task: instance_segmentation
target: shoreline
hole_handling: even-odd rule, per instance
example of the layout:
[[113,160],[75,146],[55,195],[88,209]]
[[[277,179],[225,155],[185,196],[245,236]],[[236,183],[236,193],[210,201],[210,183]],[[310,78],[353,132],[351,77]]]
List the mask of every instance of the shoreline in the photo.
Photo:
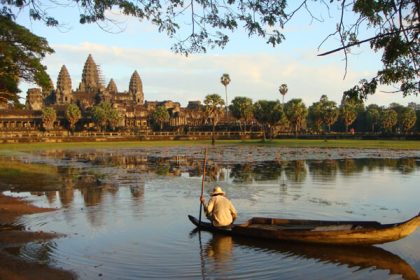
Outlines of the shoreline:
[[19,248],[24,245],[31,242],[37,242],[49,240],[63,236],[57,233],[26,231],[23,226],[15,224],[16,220],[23,215],[54,211],[56,209],[48,208],[43,208],[37,207],[22,199],[5,195],[0,191],[0,264],[0,279],[7,279],[11,280],[18,279],[60,279],[58,280],[77,279],[76,275],[71,272],[41,264],[33,262],[29,262],[7,252],[7,249],[12,249]]
[[[248,146],[264,146],[271,147],[294,148],[336,148],[373,149],[406,150],[420,150],[420,140],[371,140],[349,139],[278,139],[268,140],[264,142],[260,140],[228,140],[216,139],[215,147],[223,145]],[[51,149],[56,149],[103,148],[129,148],[152,147],[207,146],[211,147],[211,140],[149,140],[145,141],[139,140],[132,140],[128,141],[120,140],[115,141],[96,141],[74,142],[45,142],[23,143],[0,143],[0,153],[6,151],[27,151]]]

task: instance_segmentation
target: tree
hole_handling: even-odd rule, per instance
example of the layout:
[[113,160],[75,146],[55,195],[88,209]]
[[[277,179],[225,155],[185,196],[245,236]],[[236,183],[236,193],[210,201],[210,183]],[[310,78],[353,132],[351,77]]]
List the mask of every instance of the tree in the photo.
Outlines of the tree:
[[163,128],[163,125],[164,123],[169,121],[170,116],[165,106],[157,106],[151,117],[153,121],[154,122],[160,125],[160,130],[164,129]]
[[53,107],[47,107],[42,110],[42,120],[43,126],[45,130],[51,130],[54,126],[54,122],[55,122],[57,117],[56,112]]
[[420,110],[416,110],[416,117],[417,121],[416,122],[415,129],[417,132],[420,131]]
[[413,108],[406,107],[402,112],[399,119],[401,126],[404,132],[406,133],[416,124],[417,118],[416,113]]
[[392,109],[385,109],[387,110],[383,110],[381,116],[381,122],[383,129],[387,132],[392,132],[392,128],[397,124],[398,119],[398,115],[396,111]]
[[320,100],[321,104],[322,114],[322,118],[324,122],[328,127],[328,130],[330,133],[331,129],[331,125],[333,125],[337,120],[339,115],[339,111],[334,101],[329,101],[327,96],[323,95]]
[[308,119],[312,126],[315,131],[320,132],[322,128],[323,121],[322,116],[322,105],[320,101],[316,102],[314,102],[308,109]]
[[1,61],[0,66],[0,102],[11,102],[18,104],[18,94],[20,91],[18,88],[19,81],[22,80],[35,83],[46,89],[50,83],[50,79],[46,71],[46,67],[41,64],[41,61],[44,56],[53,52],[45,39],[32,34],[29,30],[22,26],[15,23],[12,19],[12,15],[5,15],[5,7],[0,12],[0,57]]
[[377,125],[379,123],[381,114],[381,109],[378,105],[374,104],[372,104],[367,107],[367,114],[368,120],[371,125],[371,131],[374,132],[375,130],[375,125]]
[[79,108],[76,104],[72,103],[73,104],[69,104],[65,112],[66,119],[67,119],[70,125],[70,130],[73,131],[75,127],[75,124],[80,120],[82,116],[81,112]]
[[272,127],[278,123],[282,118],[284,114],[282,106],[278,101],[274,101],[260,100],[253,104],[253,110],[254,116],[258,123],[262,126],[263,130],[263,141],[265,141],[267,133],[272,138]]
[[93,107],[91,112],[92,114],[92,118],[94,122],[101,132],[102,131],[106,129],[107,121],[107,115],[105,110],[101,106],[97,105]]
[[234,117],[239,120],[240,127],[241,131],[242,129],[246,130],[246,124],[252,119],[253,115],[253,106],[252,99],[245,97],[236,97],[232,100],[232,104],[228,107],[233,116]]
[[221,96],[217,94],[211,94],[206,96],[204,101],[205,107],[205,111],[207,118],[211,120],[212,126],[212,145],[216,144],[215,143],[215,128],[223,112],[223,110],[224,102]]
[[111,129],[115,129],[119,122],[121,118],[120,117],[117,110],[113,108],[112,107],[110,103],[105,101],[93,107],[91,112],[93,120],[99,128],[101,130],[105,130],[109,127]]
[[343,120],[345,127],[345,132],[348,132],[348,127],[356,120],[357,116],[357,104],[355,100],[353,99],[345,99],[340,109],[340,114]]
[[122,120],[122,116],[120,114],[116,109],[112,108],[108,111],[107,110],[108,116],[108,123],[109,127],[111,130],[115,130],[119,125],[120,121]]
[[[136,1],[122,0],[100,1],[87,0],[83,1],[69,0],[68,5],[80,11],[79,23],[103,23],[111,20],[108,16],[110,11],[119,10],[122,14],[135,17],[141,20],[149,21],[156,26],[159,32],[164,32],[171,38],[178,38],[172,48],[175,52],[187,54],[198,52],[206,52],[208,48],[225,47],[229,40],[229,35],[241,28],[251,36],[257,36],[274,46],[280,44],[285,38],[283,30],[291,20],[302,12],[306,12],[312,20],[323,21],[313,15],[320,13],[318,7],[325,8],[325,13],[328,17],[332,12],[337,11],[338,19],[330,26],[331,32],[324,39],[320,38],[321,45],[326,41],[339,42],[340,46],[333,50],[320,54],[321,56],[342,51],[346,70],[348,57],[352,47],[368,43],[373,52],[382,53],[382,67],[373,78],[360,80],[360,84],[345,93],[349,95],[364,98],[376,91],[377,83],[399,85],[398,91],[404,94],[418,94],[419,90],[418,78],[420,59],[420,47],[418,43],[420,10],[418,0],[399,0],[377,1],[354,0],[350,2],[343,0],[329,1],[303,0],[299,1],[275,0],[213,1],[209,0],[191,1],[170,0],[166,1],[153,0]],[[0,13],[11,20],[15,17],[13,10],[19,12],[25,8],[30,9],[29,16],[34,20],[42,20],[49,26],[59,26],[57,16],[51,15],[54,7],[62,4],[51,1],[49,5],[42,5],[36,0],[11,0],[2,2],[3,8]],[[368,34],[374,34],[370,38]]]
[[284,106],[284,97],[288,91],[288,89],[287,84],[283,84],[279,87],[279,91],[282,96],[282,103]]
[[295,134],[297,134],[299,130],[303,129],[302,128],[305,124],[306,118],[308,114],[308,111],[305,105],[302,101],[301,99],[293,99],[286,103],[284,107],[284,111],[290,123],[293,127]]
[[228,106],[227,108],[228,104],[227,91],[227,87],[231,81],[229,74],[225,73],[221,76],[221,82],[224,86],[225,88],[226,104],[226,113],[228,108]]

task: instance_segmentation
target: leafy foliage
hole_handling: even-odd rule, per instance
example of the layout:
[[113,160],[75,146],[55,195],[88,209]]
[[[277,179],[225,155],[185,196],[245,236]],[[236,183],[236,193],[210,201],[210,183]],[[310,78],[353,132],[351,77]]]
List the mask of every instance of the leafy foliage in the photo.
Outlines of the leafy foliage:
[[345,131],[348,132],[348,128],[356,119],[358,115],[358,107],[363,105],[361,105],[356,99],[347,99],[345,98],[342,103],[340,110],[340,114],[343,120],[345,127]]
[[212,126],[212,144],[215,144],[214,131],[215,133],[215,127],[219,121],[221,116],[222,116],[223,112],[224,101],[220,95],[216,94],[211,94],[206,96],[204,101],[205,107],[205,111],[207,118],[211,120]]
[[296,134],[303,128],[306,122],[306,118],[308,114],[308,111],[305,105],[302,101],[301,99],[293,99],[286,103],[284,107],[284,111],[286,115]]
[[320,132],[322,129],[323,120],[322,117],[322,105],[320,101],[316,102],[314,102],[308,109],[308,121],[311,125],[314,130],[318,132]]
[[91,112],[92,116],[93,119],[97,126],[102,130],[106,130],[107,128],[114,129],[117,127],[119,122],[121,118],[117,110],[113,108],[109,102],[101,102],[101,103],[93,107]]
[[55,122],[57,118],[56,111],[51,107],[47,107],[42,110],[42,120],[43,126],[45,130],[51,130],[54,126],[54,122]]
[[19,93],[18,85],[20,80],[36,83],[42,87],[47,87],[50,83],[50,79],[46,71],[46,67],[41,64],[41,60],[45,55],[53,52],[46,40],[33,34],[26,28],[15,23],[10,16],[4,16],[4,8],[2,13],[0,10],[0,97],[0,101],[9,101],[19,103],[17,93]]
[[170,116],[165,106],[157,106],[153,113],[152,112],[151,118],[153,122],[158,124],[160,126],[160,130],[164,129],[163,128],[163,124],[168,121],[169,121]]
[[404,108],[399,118],[399,121],[404,132],[408,132],[416,123],[417,119],[416,112],[411,108]]
[[331,126],[337,121],[339,114],[339,110],[336,105],[337,104],[333,101],[329,101],[327,96],[323,95],[320,100],[322,113],[321,113],[323,121],[328,127],[328,131],[331,131]]
[[[382,52],[382,68],[378,70],[376,76],[361,80],[360,84],[345,92],[351,97],[365,98],[376,91],[378,84],[395,85],[403,95],[418,94],[420,86],[418,77],[420,58],[419,31],[420,8],[417,0],[398,0],[376,1],[356,0],[352,1],[338,0],[323,1],[311,0],[290,1],[284,0],[236,0],[221,1],[207,0],[191,1],[169,0],[165,1],[155,0],[130,1],[126,0],[91,1],[68,0],[68,6],[80,10],[79,22],[83,24],[97,23],[105,29],[101,24],[112,20],[107,17],[107,12],[118,9],[123,15],[131,16],[150,22],[156,26],[159,32],[165,33],[176,40],[172,48],[175,52],[187,55],[192,53],[205,52],[210,48],[225,47],[232,33],[241,28],[251,36],[260,37],[273,47],[279,44],[285,39],[283,32],[284,26],[301,12],[305,10],[311,19],[322,21],[313,15],[319,12],[319,7],[325,8],[327,12],[338,11],[340,16],[332,27],[332,31],[321,44],[328,40],[340,41],[340,47],[319,55],[325,55],[342,50],[347,65],[348,56],[351,52],[351,47],[369,43],[373,52]],[[9,24],[13,24],[14,10],[29,9],[29,15],[32,20],[42,21],[48,26],[58,26],[60,23],[58,17],[50,14],[55,10],[50,8],[62,4],[51,0],[48,6],[40,0],[9,0],[1,2],[3,6],[0,14]],[[46,44],[35,43],[46,47],[36,52],[42,55],[51,51]],[[15,25],[12,29],[1,25],[1,30],[16,30]],[[18,72],[9,70],[12,79]],[[365,34],[375,34],[371,37],[364,39]],[[31,45],[27,40],[22,46]],[[16,84],[11,78],[11,84]]]
[[236,97],[232,100],[232,104],[228,107],[232,115],[237,119],[238,119],[241,125],[247,123],[252,119],[253,115],[253,106],[252,99],[245,97]]
[[375,131],[375,127],[378,123],[379,124],[381,113],[381,109],[378,105],[374,104],[372,104],[367,107],[367,111],[368,121],[371,125],[371,131],[373,132]]
[[271,134],[270,134],[272,126],[276,125],[282,118],[284,114],[282,106],[278,101],[274,101],[260,100],[253,104],[253,110],[254,116],[256,120],[263,128],[264,135],[263,133],[264,141],[266,138],[266,134],[269,134],[271,138]]
[[390,108],[390,109],[383,110],[381,116],[381,122],[383,129],[387,132],[391,132],[393,127],[397,124],[398,120],[398,116],[397,112],[393,109]]
[[75,126],[76,123],[80,120],[82,116],[81,111],[77,105],[73,103],[71,104],[69,104],[65,112],[66,119],[67,119],[70,125],[70,130],[74,130]]

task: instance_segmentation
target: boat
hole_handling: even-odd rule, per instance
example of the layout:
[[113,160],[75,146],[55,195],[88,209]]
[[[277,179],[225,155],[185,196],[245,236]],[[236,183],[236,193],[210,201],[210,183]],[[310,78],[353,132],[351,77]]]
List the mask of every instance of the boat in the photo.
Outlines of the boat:
[[413,233],[420,224],[420,214],[404,222],[388,224],[384,224],[374,221],[337,221],[315,220],[286,219],[255,217],[242,224],[233,224],[228,227],[214,227],[211,223],[201,221],[190,215],[188,217],[191,222],[201,230],[203,230],[236,236],[242,236],[275,240],[319,244],[342,245],[372,245],[395,241],[403,238]]
[[[232,251],[234,247],[243,247],[261,252],[261,251],[273,253],[279,253],[287,258],[313,260],[327,264],[332,264],[338,266],[342,265],[346,266],[356,273],[360,270],[372,271],[373,270],[387,270],[389,275],[401,275],[401,278],[407,280],[419,280],[416,270],[400,256],[377,246],[348,246],[286,242],[272,242],[272,240],[249,238],[241,236],[230,236],[217,233],[213,233],[213,235],[203,247],[206,252],[211,251],[211,256],[219,260],[229,254],[227,251]],[[194,228],[191,235],[195,235],[200,230]],[[384,277],[388,279],[393,277]],[[230,244],[230,247],[225,244]]]

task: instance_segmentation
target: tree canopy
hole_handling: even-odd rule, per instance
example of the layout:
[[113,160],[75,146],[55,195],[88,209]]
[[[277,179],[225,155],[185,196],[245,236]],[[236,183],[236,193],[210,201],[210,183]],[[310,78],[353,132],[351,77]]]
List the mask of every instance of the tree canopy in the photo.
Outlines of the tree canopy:
[[46,39],[37,36],[24,27],[17,24],[10,17],[4,16],[0,11],[0,101],[11,101],[15,103],[19,103],[17,93],[19,93],[18,85],[20,80],[36,83],[43,88],[47,88],[50,84],[50,79],[46,71],[46,67],[42,65],[41,60],[45,55],[53,52],[53,49],[50,48]]
[[71,131],[73,131],[77,122],[81,119],[82,115],[80,108],[75,104],[73,103],[68,105],[65,112],[65,116],[69,123],[69,127]]
[[266,134],[269,134],[270,137],[272,137],[272,127],[278,123],[282,119],[284,115],[283,107],[279,101],[274,101],[260,100],[253,104],[253,113],[256,120],[263,128],[263,140],[267,139],[266,138]]
[[106,130],[107,128],[114,129],[116,128],[118,124],[121,119],[118,112],[110,103],[105,101],[100,103],[92,108],[91,111],[92,118],[97,125],[100,130]]
[[237,119],[241,126],[241,130],[242,128],[242,121],[245,125],[253,116],[253,106],[252,99],[245,97],[235,97],[232,101],[231,105],[229,105],[229,109],[233,117]]
[[208,119],[211,121],[212,125],[212,143],[214,146],[215,142],[215,137],[214,135],[215,131],[215,127],[219,121],[223,113],[223,106],[225,105],[224,101],[220,95],[216,94],[210,94],[205,97],[204,103],[205,105],[205,113]]
[[51,107],[47,107],[42,110],[42,123],[45,130],[50,130],[54,128],[54,122],[56,121],[57,117],[56,111]]
[[[325,9],[325,14],[330,15],[338,11],[336,22],[329,27],[331,32],[319,40],[322,46],[325,41],[339,42],[337,48],[321,54],[326,55],[339,51],[343,53],[347,72],[347,61],[353,47],[363,44],[370,44],[371,51],[382,53],[382,66],[373,77],[367,77],[358,84],[344,93],[350,96],[364,98],[376,92],[377,84],[396,85],[395,92],[401,92],[405,95],[412,94],[418,95],[419,89],[419,68],[420,58],[419,31],[420,5],[417,0],[389,0],[385,1],[363,0],[332,0],[328,1],[306,0],[295,1],[279,0],[232,0],[224,1],[206,0],[192,1],[168,0],[144,0],[140,1],[120,0],[97,1],[89,0],[68,0],[67,5],[80,11],[79,23],[102,23],[112,20],[106,15],[110,11],[119,10],[122,14],[153,23],[159,32],[166,33],[174,42],[172,49],[176,52],[186,54],[205,52],[210,48],[223,47],[229,42],[231,34],[237,30],[243,30],[250,36],[260,37],[273,47],[279,44],[285,39],[284,27],[300,13],[307,13],[309,18],[322,22],[324,20],[315,16],[321,9]],[[47,26],[59,26],[59,15],[55,15],[52,7],[63,4],[52,1],[47,5],[38,0],[10,0],[2,2],[0,13],[6,20],[13,21],[15,14],[28,8],[30,19],[44,21]]]
[[169,121],[170,117],[169,113],[165,106],[157,106],[151,116],[151,120],[155,123],[159,125],[161,131],[163,128],[164,123]]

